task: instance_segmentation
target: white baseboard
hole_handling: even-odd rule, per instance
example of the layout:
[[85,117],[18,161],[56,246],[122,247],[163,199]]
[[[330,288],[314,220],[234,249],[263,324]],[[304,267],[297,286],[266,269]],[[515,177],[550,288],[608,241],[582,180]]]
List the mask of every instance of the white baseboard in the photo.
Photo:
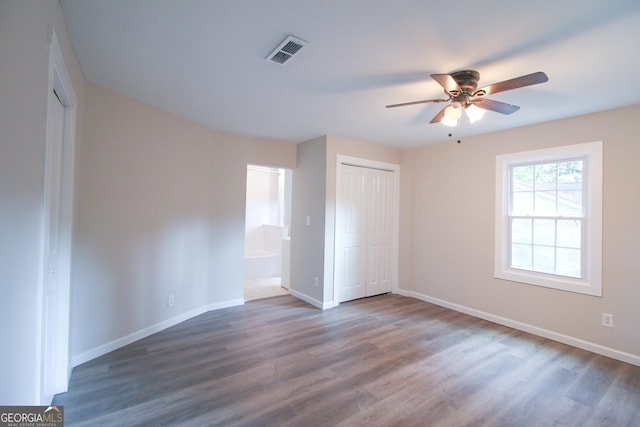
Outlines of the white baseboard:
[[411,291],[406,290],[398,288],[397,287],[393,293],[403,296],[408,297],[412,296],[410,294]]
[[335,306],[333,301],[327,302],[323,302],[316,299],[293,289],[289,289],[289,293],[293,296],[310,304],[322,310],[331,308]]
[[71,363],[72,367],[80,365],[98,357],[156,333],[209,311],[221,309],[240,305],[244,304],[244,299],[237,299],[212,304],[192,310],[174,317],[142,329],[89,350],[71,357]]
[[205,308],[205,311],[210,311],[222,309],[237,306],[242,305],[246,302],[243,298],[239,298],[241,299],[229,300],[220,302],[207,305]]
[[478,310],[429,296],[413,291],[404,291],[397,290],[399,294],[435,304],[447,308],[489,321],[498,324],[546,338],[595,353],[638,366],[640,366],[640,356],[632,354],[566,335],[531,325]]

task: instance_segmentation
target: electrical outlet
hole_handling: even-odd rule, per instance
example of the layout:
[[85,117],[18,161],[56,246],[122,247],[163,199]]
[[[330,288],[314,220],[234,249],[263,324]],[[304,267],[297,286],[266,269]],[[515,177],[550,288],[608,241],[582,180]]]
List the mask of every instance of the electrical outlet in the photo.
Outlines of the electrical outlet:
[[314,286],[317,287],[319,286],[319,279],[318,277],[314,277]]
[[602,326],[610,328],[613,328],[613,324],[614,320],[613,318],[613,314],[606,313],[602,313]]
[[167,304],[168,307],[171,307],[175,305],[175,296],[174,294],[170,294],[168,297]]

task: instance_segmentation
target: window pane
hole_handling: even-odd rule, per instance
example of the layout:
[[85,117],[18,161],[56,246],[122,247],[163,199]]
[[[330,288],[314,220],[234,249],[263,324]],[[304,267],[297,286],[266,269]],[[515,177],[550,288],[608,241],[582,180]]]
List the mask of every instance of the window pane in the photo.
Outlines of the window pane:
[[555,220],[551,219],[546,220],[539,219],[535,219],[533,226],[533,244],[538,245],[555,246]]
[[528,245],[520,244],[512,244],[512,252],[511,267],[520,269],[531,270],[532,266],[532,246]]
[[514,192],[515,191],[533,190],[533,184],[534,170],[533,166],[523,166],[519,167],[514,167],[512,171],[513,171],[513,175],[512,179]]
[[531,215],[533,212],[533,192],[513,192],[512,209],[512,215]]
[[583,167],[583,160],[558,163],[558,180],[559,184],[558,203],[558,213],[562,215],[581,216],[583,213],[582,198],[582,185],[583,179],[582,175]]
[[556,163],[551,164],[537,165],[535,167],[535,186],[536,190],[554,190],[557,188],[556,183],[557,183],[556,176]]
[[535,214],[538,215],[551,216],[556,214],[556,191],[535,191]]
[[580,220],[557,220],[557,244],[559,247],[574,248],[581,249],[581,237],[582,231],[581,229],[582,225]]
[[581,189],[577,190],[568,190],[559,192],[558,197],[558,213],[561,215],[582,216],[583,212],[582,201],[582,190]]
[[532,219],[512,219],[512,228],[511,233],[512,239],[512,243],[519,243],[532,244]]
[[583,180],[582,178],[583,160],[577,161],[564,162],[558,163],[558,182],[560,187],[564,184],[576,183],[581,184]]
[[554,247],[537,246],[533,246],[533,270],[535,271],[547,273],[555,273]]
[[557,248],[557,264],[556,273],[561,275],[579,278],[581,277],[581,257],[579,249],[573,249]]

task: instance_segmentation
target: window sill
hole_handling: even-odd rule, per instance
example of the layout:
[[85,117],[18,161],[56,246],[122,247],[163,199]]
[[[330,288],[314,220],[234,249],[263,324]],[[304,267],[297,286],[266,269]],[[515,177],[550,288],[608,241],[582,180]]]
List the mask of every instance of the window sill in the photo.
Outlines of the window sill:
[[602,288],[599,280],[590,282],[583,279],[575,279],[570,277],[566,277],[514,269],[501,269],[494,272],[495,278],[519,283],[544,287],[571,292],[600,297],[602,296]]

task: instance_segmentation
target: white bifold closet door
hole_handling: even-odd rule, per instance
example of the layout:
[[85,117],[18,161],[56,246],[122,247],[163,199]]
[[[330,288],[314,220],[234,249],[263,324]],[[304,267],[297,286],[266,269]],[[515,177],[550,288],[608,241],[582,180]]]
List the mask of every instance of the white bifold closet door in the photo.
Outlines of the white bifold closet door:
[[69,235],[64,235],[62,185],[64,138],[64,121],[65,109],[53,91],[49,94],[47,135],[45,157],[43,236],[44,263],[43,282],[43,309],[42,330],[43,335],[42,352],[42,396],[53,397],[54,394],[66,391],[68,363],[68,308],[65,302],[65,278],[69,275],[70,253],[65,250],[65,238],[70,239]]
[[391,292],[391,249],[393,220],[394,172],[391,171],[341,164],[341,178],[337,191],[336,222],[336,272],[335,277],[338,303],[364,297]]

